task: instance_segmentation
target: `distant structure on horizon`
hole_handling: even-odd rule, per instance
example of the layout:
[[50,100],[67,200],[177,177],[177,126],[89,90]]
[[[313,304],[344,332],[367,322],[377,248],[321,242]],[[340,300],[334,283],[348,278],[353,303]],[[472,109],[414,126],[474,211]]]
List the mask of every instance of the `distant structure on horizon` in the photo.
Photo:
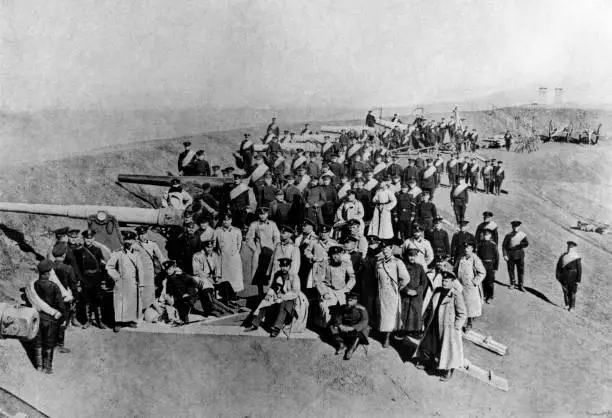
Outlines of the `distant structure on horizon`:
[[[565,103],[564,90],[563,88],[559,87],[552,89],[545,87],[538,87],[538,99],[537,104],[543,106],[551,106],[549,105],[560,106]],[[554,97],[553,94],[553,90],[554,92]]]
[[557,87],[556,89],[555,87],[554,104],[557,105],[562,105],[564,102],[564,89],[562,88]]
[[539,87],[538,92],[538,103],[541,105],[549,105],[550,101],[547,87]]

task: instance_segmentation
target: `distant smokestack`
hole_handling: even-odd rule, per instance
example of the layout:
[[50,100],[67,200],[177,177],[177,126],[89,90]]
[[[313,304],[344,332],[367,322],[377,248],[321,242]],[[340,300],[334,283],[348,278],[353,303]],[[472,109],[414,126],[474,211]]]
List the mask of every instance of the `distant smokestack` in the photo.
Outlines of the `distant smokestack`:
[[548,93],[548,89],[545,87],[540,87],[538,90],[538,100],[540,104],[544,105],[549,104]]
[[560,105],[564,103],[564,89],[562,88],[555,88],[555,94],[554,101],[555,105]]

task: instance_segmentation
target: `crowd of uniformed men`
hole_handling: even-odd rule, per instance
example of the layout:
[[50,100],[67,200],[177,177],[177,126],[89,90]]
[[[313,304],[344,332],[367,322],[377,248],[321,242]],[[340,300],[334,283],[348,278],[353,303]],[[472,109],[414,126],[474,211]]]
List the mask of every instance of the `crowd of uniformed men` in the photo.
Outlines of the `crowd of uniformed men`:
[[[349,360],[359,344],[367,344],[370,328],[376,329],[385,348],[389,346],[391,336],[399,340],[418,339],[418,367],[433,363],[440,371],[442,380],[448,380],[463,361],[461,332],[471,329],[474,320],[482,315],[482,305],[494,299],[495,274],[499,266],[499,231],[489,210],[472,234],[465,216],[469,193],[500,195],[505,175],[502,161],[484,161],[454,152],[447,162],[435,151],[409,159],[405,168],[399,164],[396,151],[406,140],[388,133],[381,135],[372,130],[341,132],[336,140],[325,138],[319,153],[283,150],[283,143],[296,143],[300,137],[286,130],[283,138],[274,119],[267,129],[264,149],[259,153],[247,133],[235,155],[238,168],[246,174],[233,174],[234,168],[209,167],[204,151],[193,152],[188,141],[177,162],[181,175],[233,176],[235,182],[221,187],[202,186],[202,192],[193,199],[176,178],[162,197],[162,206],[186,209],[190,215],[184,227],[169,233],[166,258],[156,243],[147,239],[147,227],[124,232],[124,248],[111,254],[96,242],[93,231],[57,230],[58,240],[39,268],[42,282],[54,271],[61,294],[52,286],[35,290],[53,309],[40,315],[46,325],[37,340],[38,365],[50,372],[54,346],[64,353],[64,335],[67,324],[78,325],[76,309],[82,310],[86,328],[92,322],[102,329],[102,293],[112,289],[116,333],[123,326],[136,327],[140,319],[182,324],[198,300],[205,315],[212,315],[212,302],[217,299],[230,306],[244,288],[243,254],[250,254],[250,282],[257,286],[261,300],[244,329],[252,332],[265,323],[274,338],[290,323],[291,328],[309,323],[325,331],[334,345]],[[511,287],[524,291],[524,249],[529,245],[520,221],[513,221],[510,230],[501,243],[502,255],[507,264]],[[564,286],[567,307],[574,308],[576,283],[580,281],[580,258],[569,251],[559,261],[557,276]],[[452,223],[442,218],[432,199],[447,180],[457,230],[451,237],[443,227]],[[415,125],[436,126],[437,137],[443,124],[428,124],[416,121]],[[429,142],[417,141],[410,145],[412,149]],[[299,136],[311,134],[307,124]],[[373,115],[369,113],[365,124],[371,126]]]

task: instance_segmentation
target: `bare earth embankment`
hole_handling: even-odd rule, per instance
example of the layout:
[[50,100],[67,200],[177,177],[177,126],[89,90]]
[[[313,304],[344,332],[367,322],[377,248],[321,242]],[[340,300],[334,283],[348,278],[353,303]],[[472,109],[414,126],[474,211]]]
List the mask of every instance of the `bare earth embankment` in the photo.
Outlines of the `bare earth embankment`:
[[[474,230],[484,209],[494,212],[502,235],[509,231],[509,221],[520,218],[531,244],[527,250],[526,294],[498,285],[494,304],[485,306],[484,316],[475,326],[509,346],[509,353],[503,358],[465,342],[466,358],[505,377],[511,385],[507,394],[468,376],[458,374],[447,384],[403,362],[396,349],[383,350],[373,341],[367,357],[360,351],[350,363],[340,360],[329,346],[316,340],[292,340],[246,337],[156,334],[70,330],[66,342],[74,351],[68,355],[56,355],[54,376],[43,376],[32,370],[18,342],[0,341],[0,384],[54,417],[117,416],[409,416],[581,416],[609,413],[612,409],[612,370],[608,364],[612,343],[611,321],[612,299],[608,265],[612,249],[610,236],[572,230],[578,215],[611,223],[612,144],[604,142],[595,147],[545,143],[538,152],[527,155],[488,150],[481,153],[504,161],[507,168],[506,194],[496,198],[480,194],[471,196],[467,216]],[[181,139],[152,141],[30,167],[1,170],[0,200],[37,203],[110,204],[148,207],[145,202],[113,183],[120,172],[155,174],[174,170]],[[44,217],[1,214],[4,235],[0,237],[0,295],[4,300],[18,298],[18,287],[34,274],[35,252],[44,253],[51,240],[50,229],[65,224],[83,227],[85,222]],[[568,239],[576,241],[583,256],[583,279],[575,312],[564,311],[561,288],[554,280],[554,266]],[[227,159],[241,137],[241,131],[201,134],[192,139],[196,147],[204,145],[214,160]],[[441,188],[433,199],[446,219],[453,219],[447,188]],[[160,194],[159,188],[129,187],[152,200]],[[502,261],[497,281],[509,282]]]

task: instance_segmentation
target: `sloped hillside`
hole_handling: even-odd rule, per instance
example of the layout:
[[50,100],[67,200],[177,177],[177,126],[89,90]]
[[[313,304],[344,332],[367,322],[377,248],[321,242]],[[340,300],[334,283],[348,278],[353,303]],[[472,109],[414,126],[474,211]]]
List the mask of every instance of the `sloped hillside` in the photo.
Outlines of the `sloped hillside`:
[[[528,155],[487,149],[481,154],[503,160],[508,169],[502,197],[471,194],[467,214],[473,231],[485,209],[494,212],[502,236],[509,231],[509,221],[520,219],[531,244],[526,252],[526,292],[509,291],[505,262],[501,261],[494,302],[484,307],[484,316],[476,321],[475,328],[508,345],[509,353],[502,358],[466,342],[465,354],[473,363],[508,378],[511,390],[505,394],[470,377],[459,375],[446,385],[411,366],[394,350],[383,350],[373,341],[368,357],[361,353],[352,362],[341,362],[329,347],[316,340],[305,343],[268,339],[202,336],[181,338],[170,336],[122,334],[75,330],[68,334],[68,343],[76,349],[69,357],[58,356],[56,376],[42,379],[25,364],[20,346],[11,342],[0,343],[1,384],[46,411],[63,416],[69,405],[74,416],[91,416],[103,408],[109,416],[133,415],[138,416],[198,416],[226,414],[230,416],[334,416],[340,407],[351,416],[404,416],[411,411],[414,415],[457,416],[579,416],[604,414],[612,409],[612,373],[607,355],[612,348],[611,316],[612,298],[608,266],[612,252],[612,236],[571,230],[579,216],[610,223],[611,211],[612,145],[602,141],[599,145],[543,144],[539,151]],[[143,201],[113,183],[119,172],[150,174],[175,170],[181,139],[173,139],[103,150],[92,155],[52,162],[36,167],[2,171],[1,199],[9,201],[147,206]],[[49,230],[66,223],[83,227],[80,221],[65,221],[58,218],[0,214],[5,235],[0,238],[0,298],[16,297],[16,289],[31,272],[35,257],[27,245],[42,253],[51,241]],[[555,264],[568,239],[576,241],[583,258],[584,275],[575,312],[564,311],[562,291],[554,276]],[[241,137],[240,130],[200,135],[191,139],[197,147],[204,146],[214,160],[227,159]],[[448,188],[440,188],[434,200],[444,217],[453,220]],[[468,122],[483,130],[497,129],[489,114],[467,113]],[[151,199],[157,197],[161,189],[129,187]],[[159,372],[174,384],[160,385]],[[168,411],[168,404],[173,401],[182,408]]]

